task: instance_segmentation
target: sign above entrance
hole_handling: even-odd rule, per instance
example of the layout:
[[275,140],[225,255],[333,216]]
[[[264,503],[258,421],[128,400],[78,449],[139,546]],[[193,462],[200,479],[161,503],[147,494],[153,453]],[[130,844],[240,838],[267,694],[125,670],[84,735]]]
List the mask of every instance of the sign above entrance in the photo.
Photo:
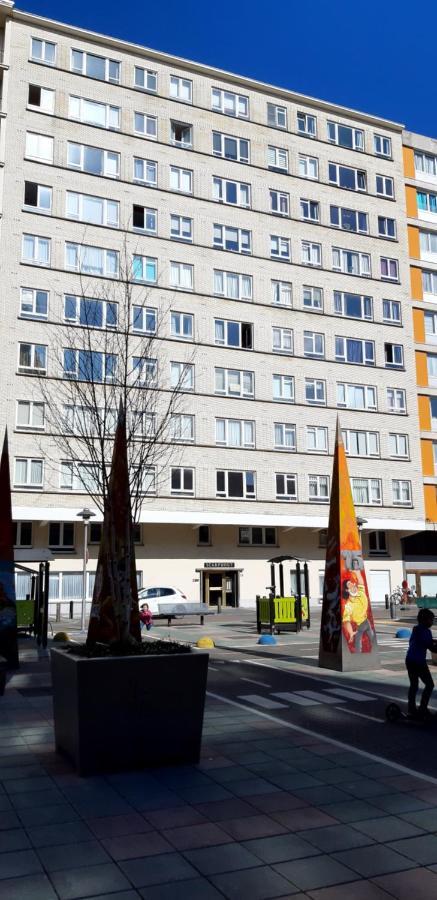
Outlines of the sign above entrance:
[[226,569],[235,567],[235,563],[233,562],[205,562],[203,566],[207,569],[226,568]]

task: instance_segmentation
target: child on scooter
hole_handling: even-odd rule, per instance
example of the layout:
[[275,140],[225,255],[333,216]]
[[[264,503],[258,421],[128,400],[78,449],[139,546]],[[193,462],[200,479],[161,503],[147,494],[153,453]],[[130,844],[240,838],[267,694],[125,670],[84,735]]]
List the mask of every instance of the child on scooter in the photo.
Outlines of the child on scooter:
[[[417,618],[417,624],[413,628],[405,661],[410,683],[408,694],[408,715],[413,718],[424,719],[430,718],[431,714],[428,709],[428,705],[434,686],[434,682],[426,661],[427,650],[437,649],[437,642],[433,639],[431,628],[434,622],[434,613],[429,609],[420,609]],[[424,683],[419,709],[415,704],[419,685],[419,680]]]

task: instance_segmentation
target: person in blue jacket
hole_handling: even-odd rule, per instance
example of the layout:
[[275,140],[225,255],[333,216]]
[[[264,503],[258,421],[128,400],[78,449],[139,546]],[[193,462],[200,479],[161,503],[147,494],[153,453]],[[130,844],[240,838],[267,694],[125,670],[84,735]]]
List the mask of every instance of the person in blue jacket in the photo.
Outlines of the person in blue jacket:
[[[427,650],[433,649],[437,644],[434,640],[430,629],[434,622],[434,613],[429,609],[422,609],[418,612],[417,623],[413,628],[405,661],[410,683],[408,694],[408,715],[414,718],[427,718],[431,715],[428,710],[428,705],[434,686],[434,682],[426,660]],[[424,684],[419,709],[416,705],[416,698],[419,686],[419,679]]]

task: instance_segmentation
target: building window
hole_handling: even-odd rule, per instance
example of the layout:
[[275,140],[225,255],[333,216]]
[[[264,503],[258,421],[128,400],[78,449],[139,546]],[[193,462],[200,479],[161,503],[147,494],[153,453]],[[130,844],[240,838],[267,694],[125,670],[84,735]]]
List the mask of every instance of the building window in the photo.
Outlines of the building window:
[[158,85],[158,77],[156,71],[150,70],[138,66],[134,66],[134,86],[146,91],[156,93]]
[[211,93],[211,101],[212,109],[226,114],[232,116],[240,118],[248,118],[249,114],[249,100],[247,96],[242,95],[216,88],[212,88]]
[[297,126],[298,132],[314,138],[316,135],[316,117],[302,112],[297,112]]
[[171,238],[182,241],[191,242],[193,241],[193,220],[190,218],[178,215],[172,214],[170,218],[171,224],[171,231],[170,229]]
[[134,204],[133,209],[132,223],[133,229],[154,234],[157,232],[157,210]]
[[319,312],[323,310],[323,289],[315,286],[303,286],[303,308]]
[[427,364],[428,378],[430,386],[437,386],[437,355],[431,354],[426,355]]
[[48,187],[32,182],[26,181],[25,183],[24,196],[24,207],[40,213],[49,214],[51,213],[52,201],[52,189]]
[[28,548],[32,547],[32,522],[28,521],[20,521],[14,523],[14,546],[20,548]]
[[202,545],[209,546],[211,545],[211,538],[210,527],[207,525],[200,525],[198,528],[198,539],[197,541],[198,545]]
[[383,237],[392,238],[396,238],[396,222],[393,218],[389,218],[384,216],[378,216],[378,234]]
[[157,162],[134,157],[134,170],[133,177],[134,181],[150,186],[157,186]]
[[276,533],[276,529],[273,527],[254,527],[247,526],[239,528],[239,545],[247,545],[256,546],[269,545],[273,546],[277,544]]
[[120,75],[121,63],[118,61],[89,53],[75,49],[71,49],[71,71],[96,79],[119,84],[120,80]]
[[370,255],[365,253],[360,253],[334,247],[332,249],[332,261],[333,269],[347,274],[371,277],[371,268]]
[[275,401],[288,402],[294,402],[294,376],[274,374],[273,377],[273,398]]
[[286,129],[287,127],[287,111],[285,107],[276,105],[272,103],[267,103],[267,124],[270,126]]
[[71,168],[95,175],[117,178],[120,176],[120,155],[119,153],[76,143],[68,142],[67,147],[67,165]]
[[20,288],[20,315],[27,318],[38,319],[47,319],[48,311],[48,300],[49,296],[48,291],[28,288]]
[[303,265],[306,265],[320,267],[322,264],[322,253],[321,244],[303,240],[301,244],[301,260]]
[[325,354],[325,341],[324,334],[311,331],[304,331],[304,356],[312,358],[324,358]]
[[273,352],[289,354],[293,354],[293,333],[292,329],[273,326],[272,329],[272,346]]
[[194,317],[192,314],[188,314],[175,312],[171,312],[171,336],[184,340],[193,340],[194,324]]
[[49,522],[49,547],[55,548],[74,549],[74,523],[66,522]]
[[118,201],[104,199],[99,197],[66,191],[66,216],[67,218],[87,223],[117,228],[119,227],[119,207],[120,205]]
[[80,463],[69,461],[62,461],[60,465],[60,489],[75,492],[86,492],[90,491],[99,492],[99,476],[98,469],[95,465],[87,463]]
[[326,548],[327,546],[327,541],[328,533],[327,529],[323,529],[318,532],[318,544],[319,548]]
[[434,300],[437,295],[437,272],[426,271],[422,271],[422,281],[424,295],[425,294],[433,295],[429,298]]
[[103,353],[99,351],[68,349],[64,349],[63,366],[63,377],[71,380],[75,379],[87,382],[96,383],[112,383],[115,377],[117,365],[117,358],[115,354]]
[[275,473],[276,500],[291,502],[297,501],[297,474],[281,473]]
[[314,180],[318,180],[318,159],[314,157],[305,155],[303,154],[299,154],[298,161],[298,171],[300,177]]
[[24,234],[22,241],[22,258],[24,262],[27,262],[42,266],[50,266],[50,261],[51,239],[28,234]]
[[300,199],[300,214],[302,219],[308,221],[315,222],[319,222],[319,202],[313,201],[306,199]]
[[349,456],[366,457],[379,457],[379,436],[377,432],[345,429],[342,433],[345,451]]
[[251,203],[250,194],[250,184],[243,183],[217,177],[213,177],[213,199],[218,202],[249,208]]
[[393,504],[401,506],[412,506],[412,500],[411,481],[406,480],[392,479],[392,490]]
[[14,486],[18,487],[43,488],[43,459],[23,458],[15,458],[14,481]]
[[239,396],[249,398],[254,397],[254,372],[243,370],[228,369],[217,367],[215,369],[215,393],[230,396]]
[[387,408],[389,412],[404,414],[406,413],[406,394],[404,389],[387,388]]
[[343,230],[358,233],[368,233],[368,217],[367,213],[346,208],[330,205],[330,224],[335,227],[339,228]]
[[189,291],[193,290],[194,282],[194,267],[191,265],[172,261],[170,264],[170,282],[171,286],[182,290]]
[[387,555],[388,551],[387,544],[387,535],[385,531],[373,531],[368,533],[369,551],[369,555],[375,556],[382,555]]
[[192,103],[192,81],[188,79],[172,75],[170,77],[170,97],[189,103]]
[[45,407],[43,402],[22,400],[18,400],[16,410],[16,425],[17,429],[29,429],[42,431],[45,427]]
[[132,382],[135,387],[147,387],[156,386],[158,374],[158,363],[156,358],[141,356],[132,356]]
[[171,487],[171,494],[179,494],[194,495],[194,468],[176,467],[171,467],[171,477],[170,481]]
[[274,423],[274,445],[275,449],[296,452],[296,426],[292,424],[282,423]]
[[430,344],[437,344],[437,313],[429,312],[425,312],[425,328],[426,342]]
[[326,427],[316,426],[307,426],[306,430],[307,436],[307,452],[328,453],[328,430]]
[[39,110],[39,111],[51,114],[54,112],[55,98],[55,91],[37,85],[29,84],[28,89],[28,107]]
[[239,274],[221,270],[214,270],[214,294],[220,296],[226,297],[230,299],[252,301],[252,276]]
[[414,151],[414,157],[416,173],[424,174],[426,176],[435,178],[437,174],[437,157],[433,155],[417,151]]
[[156,333],[157,323],[157,312],[156,308],[137,306],[139,305],[133,305],[132,310],[132,327],[133,331],[151,335]]
[[383,320],[391,324],[401,325],[401,305],[399,301],[383,299]]
[[216,445],[220,446],[250,448],[255,448],[255,422],[251,420],[216,418]]
[[170,423],[170,432],[172,440],[175,441],[185,443],[194,443],[194,415],[186,414],[175,414],[171,416]]
[[214,156],[222,157],[226,159],[247,163],[249,162],[249,141],[244,139],[235,137],[218,132],[213,131],[213,152]]
[[419,231],[420,251],[421,258],[430,260],[434,263],[437,255],[437,236],[434,232],[428,231]]
[[120,127],[120,120],[121,112],[120,107],[98,102],[75,96],[69,95],[69,118],[73,120],[111,130],[118,130]]
[[352,495],[355,503],[361,505],[382,505],[382,493],[381,480],[372,478],[351,478]]
[[348,383],[337,383],[337,406],[343,408],[367,410],[376,411],[377,407],[377,396],[375,387]]
[[213,227],[213,246],[222,249],[234,252],[251,254],[251,231],[239,228],[214,224]]
[[382,196],[394,199],[394,183],[393,178],[380,175],[376,175],[376,193],[378,196]]
[[251,471],[236,471],[218,470],[216,473],[216,496],[237,499],[255,499],[256,495],[255,480],[255,472]]
[[336,360],[355,364],[373,366],[375,365],[375,346],[374,341],[366,341],[358,339],[335,337],[335,356]]
[[289,261],[291,260],[291,254],[290,239],[283,237],[272,235],[270,238],[270,254],[271,258]]
[[177,391],[190,392],[194,391],[194,366],[195,365],[181,362],[171,362],[171,387]]
[[305,378],[305,398],[307,403],[313,405],[326,405],[326,382],[323,380],[319,380],[312,378]]
[[267,151],[267,164],[269,169],[274,170],[278,170],[284,172],[288,172],[289,165],[288,158],[288,150],[269,145]]
[[191,125],[174,121],[170,121],[170,138],[173,145],[187,149],[191,149],[193,144],[193,129]]
[[327,121],[327,133],[328,141],[342,147],[355,150],[364,151],[364,133],[362,130],[330,121]]
[[31,48],[30,55],[32,60],[38,62],[43,62],[54,67],[56,59],[56,44],[48,41],[35,38],[31,38]]
[[380,262],[381,278],[387,280],[395,281],[399,281],[398,262],[396,259],[381,257]]
[[430,397],[430,409],[431,427],[432,431],[437,431],[437,397]]
[[92,246],[66,242],[65,247],[65,265],[67,269],[84,273],[84,274],[93,275],[105,276],[117,278],[119,273],[119,253],[115,250],[108,250]]
[[54,138],[48,136],[31,132],[26,132],[25,155],[28,158],[47,163],[53,164],[54,152]]
[[237,347],[244,349],[253,349],[253,327],[252,323],[241,322],[221,319],[214,319],[214,337],[215,343],[222,346]]
[[408,459],[409,457],[409,452],[408,435],[397,433],[391,433],[388,435],[389,457]]
[[392,147],[391,138],[378,134],[374,134],[374,151],[376,155],[391,158],[392,154]]
[[155,139],[157,138],[157,117],[138,112],[134,112],[134,130],[135,134],[144,136],[148,138]]
[[132,262],[132,279],[136,282],[156,283],[157,279],[157,259],[155,258],[142,256],[134,254]]
[[47,375],[47,347],[43,345],[21,342],[18,345],[18,372],[22,374],[26,374]]
[[191,170],[170,166],[170,189],[188,194],[193,194],[193,174]]
[[366,173],[365,171],[332,163],[329,163],[329,182],[345,189],[357,191],[367,191]]
[[329,477],[325,475],[308,475],[309,495],[309,502],[328,503],[329,501]]
[[270,190],[270,211],[275,214],[285,216],[289,216],[289,194],[287,193],[275,190]]
[[101,328],[108,329],[116,327],[118,319],[118,304],[110,301],[98,300],[91,298],[87,298],[69,294],[64,296],[64,321],[86,326],[90,328]]
[[291,283],[275,280],[271,280],[272,294],[272,303],[276,305],[287,306],[291,307],[292,303],[292,287]]
[[401,345],[390,343],[384,343],[385,365],[386,367],[395,368],[403,368],[404,362],[403,346]]
[[373,320],[373,301],[371,297],[357,294],[346,293],[334,291],[334,312],[338,315],[350,318],[364,319],[369,320]]

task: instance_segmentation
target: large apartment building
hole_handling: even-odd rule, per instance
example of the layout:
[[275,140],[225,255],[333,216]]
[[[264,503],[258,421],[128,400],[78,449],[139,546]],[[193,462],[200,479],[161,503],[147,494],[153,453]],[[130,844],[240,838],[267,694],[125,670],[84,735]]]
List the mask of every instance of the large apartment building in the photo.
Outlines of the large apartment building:
[[[336,419],[341,416],[357,513],[363,520],[363,547],[375,601],[403,578],[401,538],[424,528],[424,505],[417,404],[401,125],[119,40],[14,10],[11,2],[0,0],[2,101],[0,125],[1,217],[0,233],[2,342],[0,427],[9,427],[17,559],[32,560],[46,547],[52,551],[52,599],[80,599],[84,528],[77,512],[91,501],[54,448],[46,423],[39,380],[74,377],[74,354],[66,354],[63,371],[52,346],[67,320],[80,322],[82,276],[86,273],[89,295],[101,298],[105,284],[113,291],[123,247],[134,258],[131,289],[139,304],[156,311],[168,386],[185,363],[183,422],[175,434],[179,457],[144,499],[137,531],[137,567],[144,584],[173,583],[195,599],[250,604],[269,582],[268,558],[285,553],[308,561],[311,597],[320,597]],[[98,515],[91,526],[88,569],[91,590],[99,535]],[[105,327],[107,311],[102,305],[100,327]]]

